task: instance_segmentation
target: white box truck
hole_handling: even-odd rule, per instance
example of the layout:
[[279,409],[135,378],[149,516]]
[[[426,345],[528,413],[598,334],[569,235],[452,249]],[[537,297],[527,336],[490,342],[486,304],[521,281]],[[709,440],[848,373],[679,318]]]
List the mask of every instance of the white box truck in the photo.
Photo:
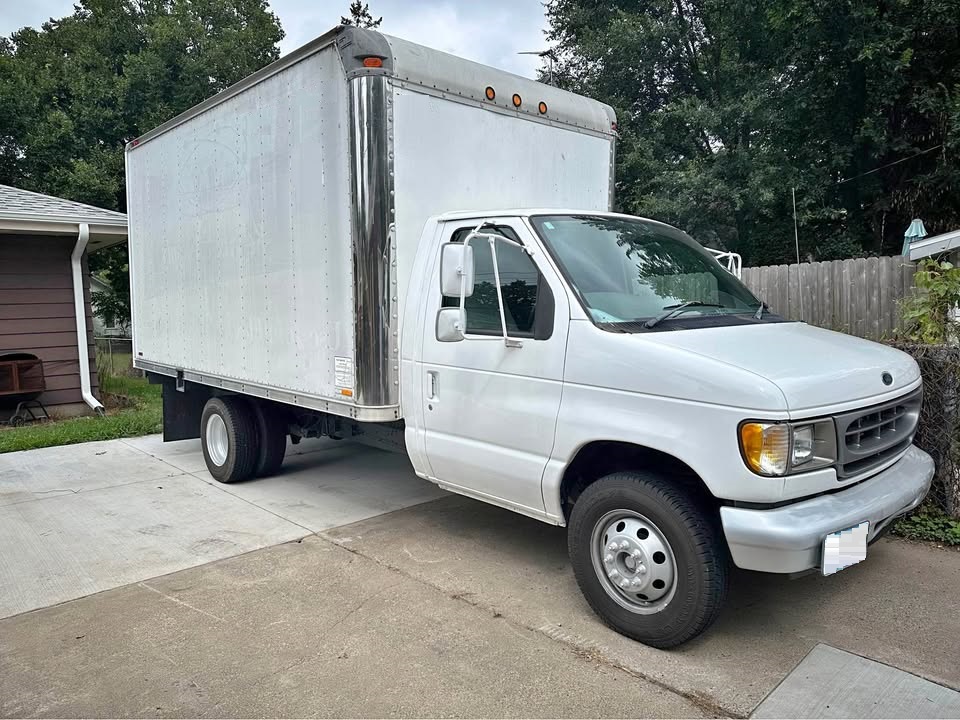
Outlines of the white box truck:
[[615,116],[604,104],[372,31],[341,26],[129,144],[126,153],[135,365],[163,384],[165,440],[200,437],[209,472],[224,483],[277,472],[289,437],[324,436],[398,442],[418,474],[444,488],[567,528],[574,576],[590,605],[612,628],[652,646],[674,647],[709,627],[723,604],[731,565],[771,573],[834,572],[865,557],[868,544],[925,497],[934,471],[930,457],[912,445],[921,401],[921,376],[912,358],[894,349],[777,317],[707,251],[681,231],[652,220],[612,213]]

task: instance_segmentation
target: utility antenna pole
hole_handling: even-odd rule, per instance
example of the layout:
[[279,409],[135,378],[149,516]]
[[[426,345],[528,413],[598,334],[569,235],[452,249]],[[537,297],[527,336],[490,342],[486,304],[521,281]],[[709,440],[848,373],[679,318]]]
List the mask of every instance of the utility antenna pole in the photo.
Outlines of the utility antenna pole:
[[523,51],[516,53],[522,55],[535,55],[548,60],[548,70],[549,84],[554,86],[554,66],[555,54],[553,48],[541,51]]
[[796,260],[799,265],[800,261],[798,231],[796,204],[795,187],[792,187],[792,194],[793,216],[795,234],[795,238]]
[[804,315],[803,306],[803,278],[802,267],[800,263],[799,243],[798,232],[798,227],[796,207],[795,187],[791,187],[792,193],[793,216],[795,235],[795,243],[796,257],[798,268],[798,282],[799,300],[801,319],[802,322]]

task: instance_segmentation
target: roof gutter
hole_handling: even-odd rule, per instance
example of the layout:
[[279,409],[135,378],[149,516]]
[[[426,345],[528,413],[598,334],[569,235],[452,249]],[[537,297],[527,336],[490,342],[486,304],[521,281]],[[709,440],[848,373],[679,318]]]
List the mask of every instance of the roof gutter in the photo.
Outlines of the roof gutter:
[[84,402],[99,415],[104,415],[104,407],[92,394],[90,379],[90,369],[86,323],[86,306],[84,301],[83,288],[82,259],[89,240],[89,224],[80,222],[77,241],[71,256],[71,264],[76,322],[81,391]]

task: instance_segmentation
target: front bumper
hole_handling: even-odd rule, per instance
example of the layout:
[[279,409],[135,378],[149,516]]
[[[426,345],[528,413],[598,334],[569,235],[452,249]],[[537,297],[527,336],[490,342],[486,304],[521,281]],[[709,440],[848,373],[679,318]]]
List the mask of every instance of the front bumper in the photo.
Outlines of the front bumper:
[[915,508],[922,502],[929,489],[934,473],[934,464],[930,456],[912,445],[900,460],[875,476],[844,490],[771,510],[755,510],[732,507],[721,507],[722,525],[734,563],[740,568],[775,573],[795,573],[819,567],[821,560],[821,544],[827,534],[869,521],[868,543],[894,518]]

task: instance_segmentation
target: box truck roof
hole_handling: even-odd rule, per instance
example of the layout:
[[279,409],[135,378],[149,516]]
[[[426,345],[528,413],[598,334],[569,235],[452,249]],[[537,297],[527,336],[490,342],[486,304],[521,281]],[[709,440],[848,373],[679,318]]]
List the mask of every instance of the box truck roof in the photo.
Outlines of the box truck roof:
[[[456,99],[551,124],[569,125],[584,131],[609,136],[616,135],[616,115],[610,106],[549,85],[371,30],[341,25],[282,57],[241,81],[130,142],[128,151],[181,124],[331,45],[336,43],[347,78],[365,75],[385,75],[429,93],[450,99]],[[370,60],[380,60],[378,66]]]

